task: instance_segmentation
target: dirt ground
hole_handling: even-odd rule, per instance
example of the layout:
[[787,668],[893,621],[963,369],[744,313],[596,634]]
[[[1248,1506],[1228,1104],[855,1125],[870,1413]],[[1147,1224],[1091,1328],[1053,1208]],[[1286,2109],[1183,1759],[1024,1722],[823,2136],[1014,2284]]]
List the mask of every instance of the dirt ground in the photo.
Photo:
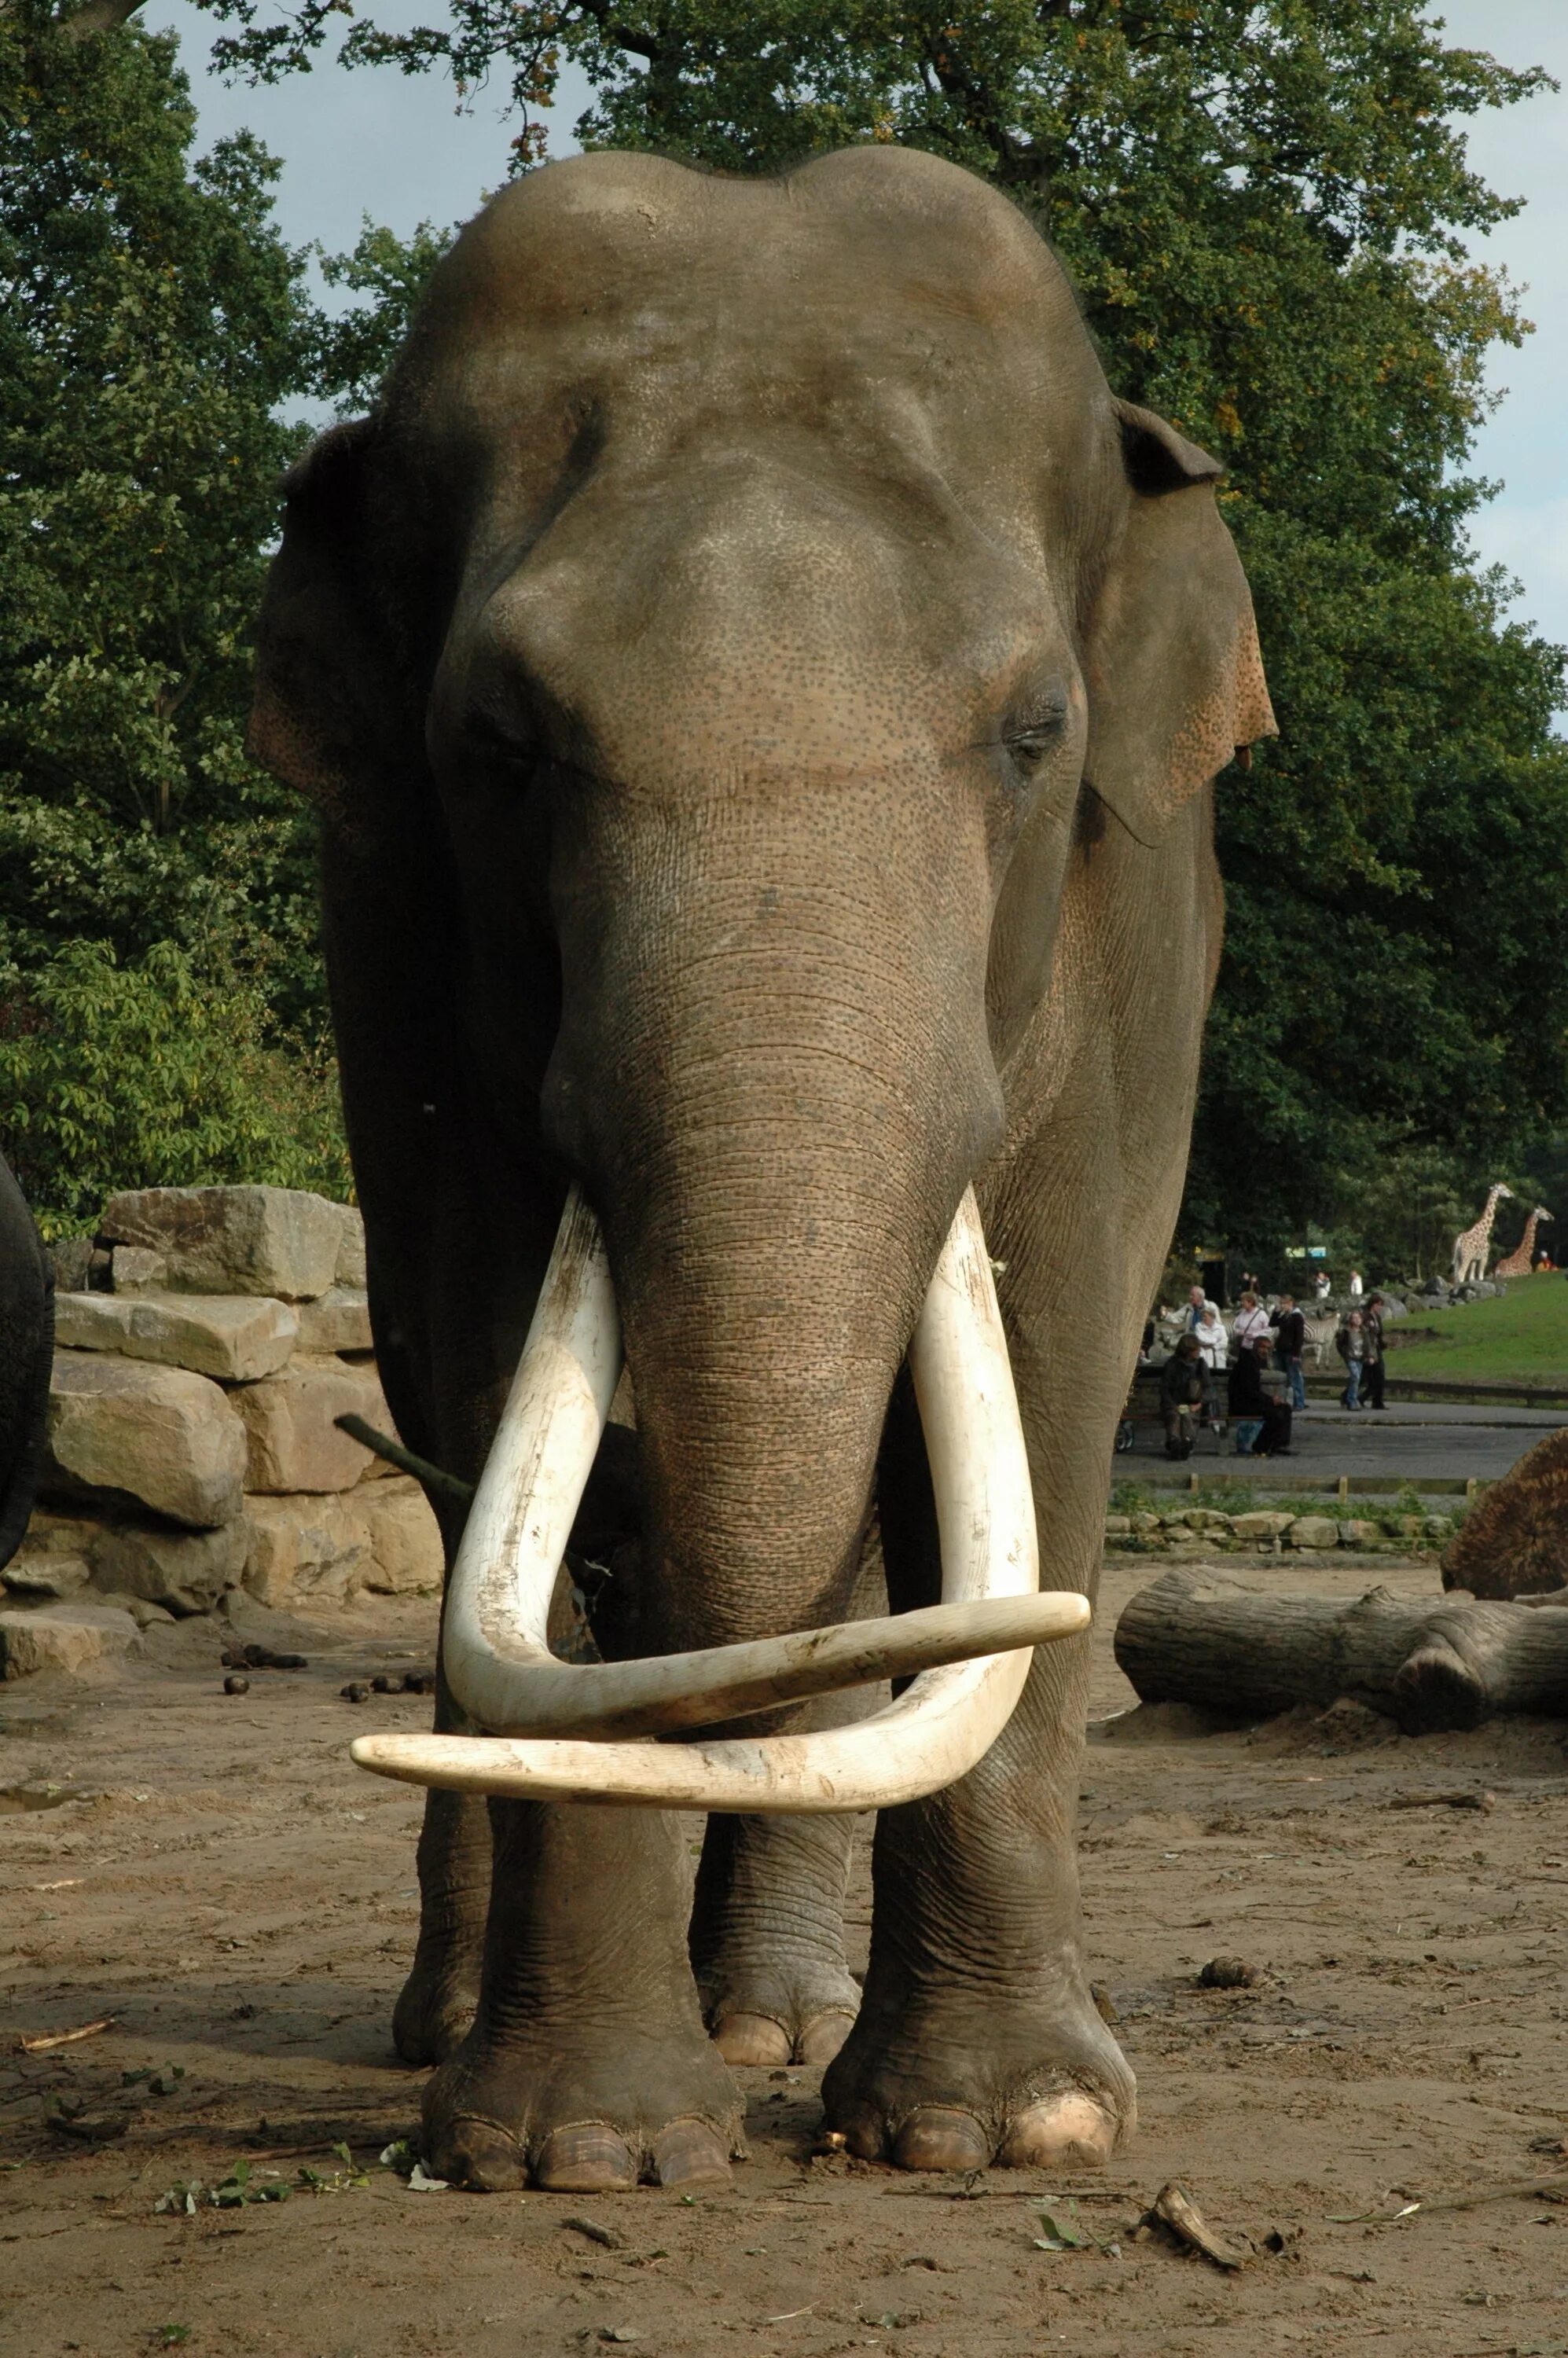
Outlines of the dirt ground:
[[[1150,1568],[1122,1563],[1108,1574],[1084,1807],[1084,1878],[1096,1964],[1140,2077],[1142,2125],[1104,2177],[1062,2182],[998,2172],[967,2185],[814,2157],[815,2075],[747,2073],[752,2157],[729,2192],[607,2198],[414,2192],[377,2155],[415,2128],[422,2077],[394,2061],[386,2026],[415,1927],[416,1792],[357,1774],[344,1750],[351,1732],[423,1724],[426,1701],[341,1702],[345,1678],[430,1661],[431,1607],[378,1600],[310,1627],[256,1613],[243,1633],[304,1644],[308,1671],[254,1673],[248,1696],[222,1694],[222,1624],[191,1622],[153,1633],[142,1660],[82,1680],[31,1679],[0,1693],[0,2348],[5,2358],[163,2349],[302,2358],[524,2358],[627,2343],[647,2358],[813,2358],[871,2348],[909,2358],[1037,2358],[1057,2347],[1104,2358],[1248,2357],[1292,2347],[1415,2358],[1568,2352],[1568,2204],[1526,2195],[1387,2223],[1346,2217],[1568,2169],[1561,1899],[1568,1882],[1568,1759],[1560,1725],[1516,1722],[1465,1736],[1400,1740],[1355,1711],[1295,1716],[1249,1735],[1199,1736],[1172,1709],[1133,1714],[1108,1647],[1117,1609]],[[1258,2255],[1234,2275],[1132,2229],[1170,2179]],[[222,2182],[248,2158],[256,2188],[293,2183],[286,2202],[158,2212],[171,2187]],[[1341,1560],[1276,1575],[1348,1595],[1371,1583],[1434,1589],[1431,1567],[1364,1572]],[[113,2029],[77,2045],[25,2054],[16,2040],[111,2015]],[[1200,1989],[1197,1970],[1218,1952],[1258,1968],[1251,1988]],[[120,2134],[95,2143],[47,2127],[58,2103]],[[1041,2249],[1040,2201],[1085,2238],[1081,2249]],[[1490,1812],[1406,1800],[1488,1790]],[[869,1894],[857,1878],[860,1952]]]

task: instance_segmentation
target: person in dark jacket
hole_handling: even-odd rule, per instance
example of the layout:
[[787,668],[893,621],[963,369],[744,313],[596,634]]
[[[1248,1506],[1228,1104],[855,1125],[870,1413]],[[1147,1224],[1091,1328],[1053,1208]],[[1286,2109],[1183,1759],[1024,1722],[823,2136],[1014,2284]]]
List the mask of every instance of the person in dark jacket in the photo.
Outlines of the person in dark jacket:
[[1269,1336],[1260,1335],[1251,1347],[1241,1351],[1227,1373],[1228,1412],[1237,1427],[1236,1450],[1238,1455],[1267,1455],[1291,1454],[1292,1410],[1273,1398],[1266,1389],[1265,1377],[1270,1349]]
[[1305,1314],[1297,1307],[1294,1296],[1287,1293],[1281,1296],[1278,1310],[1271,1315],[1271,1324],[1274,1330],[1276,1366],[1288,1379],[1291,1407],[1297,1411],[1305,1410],[1306,1404],[1303,1362],[1305,1335]]
[[1386,1374],[1386,1344],[1382,1313],[1384,1299],[1380,1293],[1374,1292],[1367,1300],[1362,1310],[1362,1325],[1367,1345],[1362,1381],[1364,1396],[1371,1409],[1380,1411],[1386,1409],[1384,1391]]
[[1184,1333],[1161,1371],[1160,1403],[1165,1433],[1165,1454],[1173,1458],[1190,1456],[1193,1444],[1193,1421],[1205,1400],[1206,1374],[1196,1334]]

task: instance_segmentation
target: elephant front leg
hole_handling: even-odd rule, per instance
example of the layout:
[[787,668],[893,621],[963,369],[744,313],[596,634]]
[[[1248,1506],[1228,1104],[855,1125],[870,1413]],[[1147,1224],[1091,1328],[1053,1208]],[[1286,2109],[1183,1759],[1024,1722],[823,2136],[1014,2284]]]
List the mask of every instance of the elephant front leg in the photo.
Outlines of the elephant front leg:
[[1039,1650],[1025,1695],[1004,1734],[970,1777],[928,1800],[882,1813],[876,1838],[871,1957],[859,2019],[823,2082],[826,2119],[858,2156],[925,2169],[1103,2163],[1134,2124],[1133,2075],[1094,2006],[1082,1952],[1074,1838],[1076,1791],[1088,1669],[1087,1639]]
[[854,2020],[860,1998],[844,1953],[844,1909],[854,1821],[836,1818],[751,1818],[710,1817],[697,1881],[691,1931],[691,1954],[707,2021],[719,2051],[734,2066],[824,2064],[838,2051]]
[[533,2184],[557,2191],[603,2191],[633,2186],[643,2178],[672,2185],[728,2178],[730,2158],[741,2151],[742,2104],[726,2064],[706,2034],[687,1955],[686,1893],[677,1823],[667,1815],[608,1806],[492,1803],[495,1860],[478,2009],[470,2030],[428,2086],[425,2107],[425,2156],[434,2173],[481,2191]]
[[480,1797],[432,1790],[427,1793],[417,1849],[420,1919],[415,1958],[394,2010],[393,2040],[401,2059],[414,2065],[438,2063],[453,2051],[470,2025],[478,2000],[486,1919],[491,1889],[492,1840],[486,1802]]

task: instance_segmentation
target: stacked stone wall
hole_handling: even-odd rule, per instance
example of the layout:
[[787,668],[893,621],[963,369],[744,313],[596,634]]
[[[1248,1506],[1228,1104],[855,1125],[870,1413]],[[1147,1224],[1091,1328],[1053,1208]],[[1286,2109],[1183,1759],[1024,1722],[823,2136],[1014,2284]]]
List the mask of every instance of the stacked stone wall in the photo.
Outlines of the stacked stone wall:
[[110,1200],[96,1236],[57,1247],[56,1348],[40,1500],[19,1553],[5,1570],[0,1649],[7,1676],[38,1667],[37,1614],[81,1630],[87,1653],[104,1650],[85,1633],[211,1610],[237,1587],[270,1606],[338,1604],[363,1589],[394,1593],[438,1589],[443,1563],[438,1530],[421,1488],[340,1431],[334,1420],[351,1411],[388,1434],[395,1431],[375,1370],[366,1293],[362,1223],[356,1210],[304,1192],[257,1186],[143,1190]]

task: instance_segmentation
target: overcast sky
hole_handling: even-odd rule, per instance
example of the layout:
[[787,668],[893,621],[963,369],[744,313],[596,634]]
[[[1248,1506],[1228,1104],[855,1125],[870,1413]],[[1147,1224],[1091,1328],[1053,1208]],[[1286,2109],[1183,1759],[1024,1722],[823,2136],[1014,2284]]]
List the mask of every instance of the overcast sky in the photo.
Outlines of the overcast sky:
[[[1501,560],[1523,586],[1515,611],[1556,642],[1568,644],[1568,445],[1563,393],[1568,369],[1568,0],[1433,0],[1454,44],[1487,49],[1510,65],[1545,64],[1565,89],[1473,121],[1472,159],[1495,189],[1529,200],[1524,212],[1479,243],[1479,251],[1529,291],[1523,308],[1537,328],[1521,351],[1496,353],[1491,381],[1504,396],[1476,444],[1476,469],[1504,488],[1476,522],[1475,541],[1483,561]],[[142,22],[178,31],[207,141],[243,124],[252,127],[283,163],[277,214],[289,241],[340,251],[351,244],[365,214],[405,233],[422,219],[444,225],[465,218],[505,177],[509,132],[482,96],[470,116],[454,114],[448,88],[434,76],[407,78],[390,69],[348,72],[328,65],[269,89],[229,88],[205,70],[214,24],[188,0],[149,0]],[[570,151],[570,124],[588,101],[580,81],[563,87],[552,151]],[[427,21],[439,0],[385,0],[373,13],[387,24]]]

